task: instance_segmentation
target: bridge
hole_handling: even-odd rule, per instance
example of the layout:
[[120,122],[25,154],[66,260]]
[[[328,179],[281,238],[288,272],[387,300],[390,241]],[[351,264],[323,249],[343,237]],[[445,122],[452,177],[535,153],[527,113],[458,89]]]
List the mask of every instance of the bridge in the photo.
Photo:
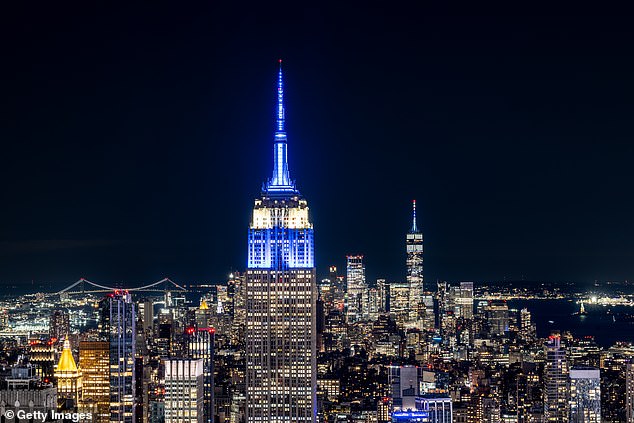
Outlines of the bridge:
[[161,292],[174,291],[187,292],[187,289],[180,285],[174,282],[168,278],[164,278],[156,282],[143,286],[131,288],[111,287],[92,282],[84,278],[80,278],[78,281],[55,293],[52,295],[68,294],[108,293],[117,290],[125,290],[131,292]]

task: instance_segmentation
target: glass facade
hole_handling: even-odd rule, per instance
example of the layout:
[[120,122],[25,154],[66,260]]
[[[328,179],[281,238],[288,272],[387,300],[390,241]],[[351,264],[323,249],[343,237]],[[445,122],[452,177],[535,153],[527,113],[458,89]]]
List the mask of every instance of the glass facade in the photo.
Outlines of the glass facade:
[[367,294],[367,287],[365,275],[365,268],[362,255],[351,255],[347,257],[346,279],[347,283],[346,300],[346,315],[348,323],[353,323],[362,320],[364,315],[368,313],[367,307],[368,307],[366,296]]
[[420,322],[424,317],[419,312],[423,294],[423,235],[419,230],[417,226],[416,211],[416,202],[414,199],[413,204],[412,226],[406,237],[406,247],[407,257],[406,261],[407,271],[407,282],[409,287],[408,310],[409,310],[408,319],[410,326],[421,326]]
[[135,385],[136,317],[135,306],[128,291],[118,291],[107,296],[106,311],[107,321],[104,327],[107,331],[109,340],[110,386],[110,422],[134,423],[135,410],[134,403]]
[[544,413],[546,422],[566,422],[568,415],[567,411],[568,387],[568,368],[565,349],[561,345],[561,341],[559,336],[551,336],[546,344],[545,349],[546,359],[544,373]]

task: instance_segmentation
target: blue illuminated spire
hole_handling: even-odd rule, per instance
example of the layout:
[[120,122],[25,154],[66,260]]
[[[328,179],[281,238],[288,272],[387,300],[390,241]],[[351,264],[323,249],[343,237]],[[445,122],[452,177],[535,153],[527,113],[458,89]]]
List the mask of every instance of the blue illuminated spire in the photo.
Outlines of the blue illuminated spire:
[[416,210],[416,200],[413,200],[412,206],[413,208],[413,218],[412,229],[411,227],[410,233],[419,233],[419,231],[417,227]]
[[282,65],[282,61],[280,58],[279,62],[278,83],[277,94],[277,98],[278,102],[277,107],[277,118],[276,135],[276,140],[280,138],[286,138],[285,125],[284,97],[283,94],[283,80]]
[[279,66],[277,93],[277,111],[276,126],[274,144],[274,152],[273,175],[266,185],[265,191],[270,194],[282,194],[286,193],[293,194],[297,193],[294,182],[290,178],[287,159],[287,137],[285,129],[284,91],[283,84],[282,61],[280,58],[279,62]]

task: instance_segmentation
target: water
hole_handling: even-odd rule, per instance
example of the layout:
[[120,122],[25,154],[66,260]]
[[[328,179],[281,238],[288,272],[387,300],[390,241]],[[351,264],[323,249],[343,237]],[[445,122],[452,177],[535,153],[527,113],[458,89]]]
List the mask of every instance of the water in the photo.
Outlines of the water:
[[547,337],[552,330],[569,331],[576,337],[580,337],[589,335],[594,336],[597,343],[604,347],[608,347],[619,341],[634,342],[634,322],[613,321],[613,315],[621,313],[634,314],[634,307],[620,306],[604,306],[596,304],[584,304],[587,315],[583,316],[572,314],[579,311],[579,304],[574,301],[566,300],[508,300],[509,308],[526,308],[531,312],[533,320],[537,327],[537,333],[539,337]]

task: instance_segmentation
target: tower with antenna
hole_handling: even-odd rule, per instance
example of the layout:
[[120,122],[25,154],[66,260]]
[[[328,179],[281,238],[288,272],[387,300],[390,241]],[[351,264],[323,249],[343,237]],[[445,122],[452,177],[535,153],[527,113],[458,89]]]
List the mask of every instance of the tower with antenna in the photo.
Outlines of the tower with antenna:
[[410,230],[406,236],[406,251],[407,283],[409,287],[409,319],[410,325],[415,325],[423,317],[420,315],[423,293],[423,234],[419,229],[417,224],[416,209],[416,200],[412,200],[412,225]]
[[314,259],[313,226],[310,220],[307,202],[300,194],[290,176],[287,158],[287,138],[285,125],[284,88],[281,61],[277,81],[277,102],[273,149],[273,174],[262,187],[261,196],[255,200],[248,235],[247,269],[245,283],[246,315],[246,423],[284,422],[303,423],[316,423],[316,279]]

